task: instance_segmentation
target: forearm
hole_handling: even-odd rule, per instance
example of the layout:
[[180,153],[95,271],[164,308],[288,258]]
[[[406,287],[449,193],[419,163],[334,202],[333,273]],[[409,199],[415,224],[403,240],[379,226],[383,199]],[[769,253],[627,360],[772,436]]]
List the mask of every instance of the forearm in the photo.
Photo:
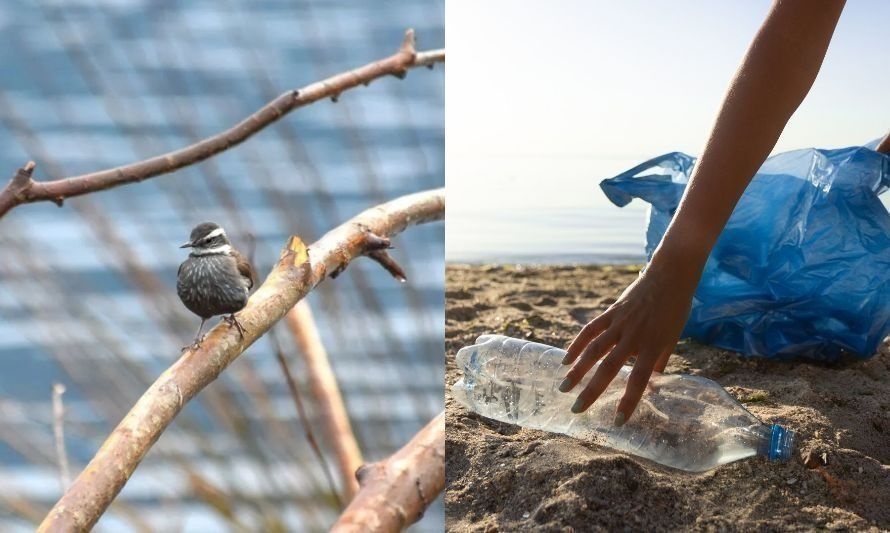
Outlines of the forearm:
[[890,154],[890,133],[888,133],[878,145],[875,151],[886,154]]
[[844,3],[840,0],[813,2],[802,0],[779,0],[773,6],[766,20],[750,46],[727,92],[709,137],[672,222],[654,255],[651,268],[659,268],[663,264],[672,270],[685,266],[689,278],[696,282],[710,251],[751,179],[775,145],[787,122],[805,97],[817,75]]

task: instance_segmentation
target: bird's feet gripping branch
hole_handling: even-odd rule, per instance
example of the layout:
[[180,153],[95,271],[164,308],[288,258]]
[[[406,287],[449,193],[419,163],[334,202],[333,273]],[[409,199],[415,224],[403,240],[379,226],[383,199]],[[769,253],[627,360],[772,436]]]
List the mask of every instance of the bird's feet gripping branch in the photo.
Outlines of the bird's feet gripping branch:
[[244,339],[244,334],[247,330],[243,326],[237,318],[234,313],[230,314],[222,319],[230,325],[230,326],[234,326],[238,331],[241,338]]

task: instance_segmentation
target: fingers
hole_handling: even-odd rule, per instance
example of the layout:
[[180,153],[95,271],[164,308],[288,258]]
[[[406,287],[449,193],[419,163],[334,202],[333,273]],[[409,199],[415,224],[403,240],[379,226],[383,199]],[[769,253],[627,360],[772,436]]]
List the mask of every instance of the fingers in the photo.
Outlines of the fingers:
[[574,388],[590,370],[618,341],[618,334],[613,331],[606,331],[600,335],[586,346],[575,364],[569,371],[558,389],[562,392],[567,392]]
[[567,353],[562,362],[563,365],[571,364],[580,354],[586,346],[608,328],[610,321],[606,314],[602,314],[585,325],[579,333],[571,343],[567,349]]
[[647,357],[639,356],[628,379],[627,385],[624,394],[619,402],[616,410],[615,425],[619,426],[629,419],[640,400],[645,390],[654,369],[654,365],[658,362],[655,357]]
[[667,351],[660,356],[654,367],[655,372],[663,373],[669,360],[670,356],[672,352],[672,349],[668,349]]
[[618,373],[630,354],[630,342],[621,342],[612,351],[600,364],[592,379],[579,395],[571,410],[575,413],[581,413],[590,407],[599,397],[602,394]]

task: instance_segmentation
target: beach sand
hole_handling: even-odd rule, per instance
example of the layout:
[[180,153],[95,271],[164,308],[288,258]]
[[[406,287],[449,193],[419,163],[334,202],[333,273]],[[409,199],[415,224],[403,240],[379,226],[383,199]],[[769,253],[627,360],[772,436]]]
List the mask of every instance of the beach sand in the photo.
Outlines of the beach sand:
[[[789,463],[772,463],[760,458],[742,460],[699,475],[680,472],[572,438],[492,421],[469,412],[446,394],[446,529],[450,531],[486,531],[725,530],[810,530],[814,528],[849,530],[890,530],[890,347],[886,341],[879,354],[868,360],[826,366],[801,362],[785,363],[749,358],[689,341],[680,342],[665,372],[701,375],[716,380],[764,422],[780,422],[797,431],[798,447]],[[554,266],[529,267],[448,265],[446,272],[446,318],[447,388],[460,378],[453,355],[482,333],[498,333],[564,347],[585,322],[608,307],[638,272],[638,267]]]

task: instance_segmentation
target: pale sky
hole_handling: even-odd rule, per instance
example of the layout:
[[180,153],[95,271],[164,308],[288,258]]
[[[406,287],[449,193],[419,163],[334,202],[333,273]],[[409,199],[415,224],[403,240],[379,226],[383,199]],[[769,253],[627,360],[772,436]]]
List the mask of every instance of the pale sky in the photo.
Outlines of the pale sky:
[[[761,0],[709,1],[624,1],[452,0],[446,3],[446,36],[449,58],[446,86],[446,182],[448,193],[447,249],[471,232],[479,233],[474,224],[452,224],[456,217],[470,217],[481,209],[506,210],[532,195],[537,205],[559,207],[567,196],[598,195],[597,181],[652,156],[678,149],[698,156],[724,92],[747,47],[771,4]],[[890,130],[890,58],[887,28],[890,24],[890,2],[849,0],[816,83],[779,140],[776,151],[807,147],[836,147],[862,144]]]

